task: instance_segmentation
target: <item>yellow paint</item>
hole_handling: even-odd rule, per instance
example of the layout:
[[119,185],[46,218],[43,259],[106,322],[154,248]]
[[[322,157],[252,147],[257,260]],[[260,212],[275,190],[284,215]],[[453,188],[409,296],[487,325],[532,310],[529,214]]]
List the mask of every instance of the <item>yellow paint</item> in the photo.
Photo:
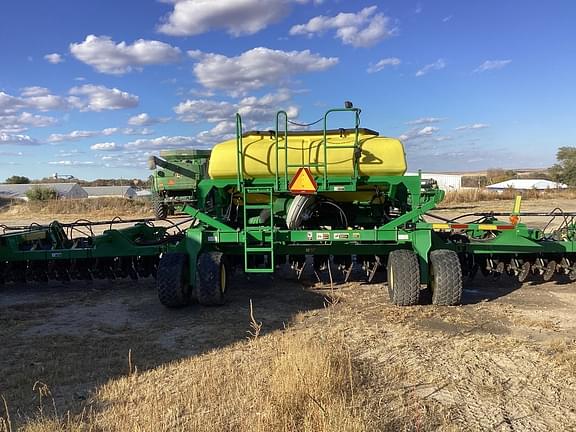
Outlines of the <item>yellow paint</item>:
[[437,223],[433,223],[432,226],[433,229],[450,229],[450,225],[449,224]]
[[309,173],[306,169],[301,169],[295,176],[291,182],[290,186],[290,190],[296,192],[308,192],[312,193],[316,191],[316,187]]
[[478,227],[479,230],[497,230],[497,226],[492,224],[480,224]]
[[515,198],[515,201],[513,210],[513,214],[519,214],[521,210],[521,205],[522,197],[521,195],[517,195]]
[[[399,140],[361,133],[359,139],[361,154],[359,161],[359,175],[370,176],[383,175],[398,176],[405,175],[406,163],[403,145]],[[251,134],[243,138],[244,175],[249,178],[274,177],[276,172],[276,154],[275,150],[276,140],[268,135]],[[288,164],[302,166],[319,163],[320,167],[311,167],[312,175],[322,175],[324,170],[324,148],[322,131],[315,135],[305,136],[296,134],[288,136]],[[337,133],[328,135],[327,140],[329,146],[336,146],[337,148],[327,150],[327,167],[329,175],[351,176],[353,172],[353,148],[338,148],[338,146],[353,146],[355,137],[354,133],[342,137]],[[209,174],[212,179],[235,178],[237,169],[236,138],[216,145],[212,151],[209,166]],[[284,137],[279,137],[278,168],[279,175],[283,176],[286,170],[285,161],[285,144]],[[299,168],[291,166],[288,170],[288,176],[293,176]]]

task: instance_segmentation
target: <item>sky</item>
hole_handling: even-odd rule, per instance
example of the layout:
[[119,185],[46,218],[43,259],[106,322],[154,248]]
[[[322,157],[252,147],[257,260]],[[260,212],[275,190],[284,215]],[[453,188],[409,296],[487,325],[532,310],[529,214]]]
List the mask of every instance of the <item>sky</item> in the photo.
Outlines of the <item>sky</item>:
[[[14,174],[38,179],[58,173],[84,179],[107,178],[147,178],[147,157],[168,148],[209,148],[234,134],[234,113],[241,112],[246,129],[272,129],[276,110],[285,109],[294,121],[313,122],[329,108],[341,107],[347,99],[362,110],[362,126],[404,141],[410,171],[440,172],[473,171],[489,168],[543,168],[553,165],[557,148],[576,144],[576,1],[496,0],[473,1],[451,0],[369,0],[107,0],[89,1],[67,0],[0,1],[0,181]],[[350,127],[352,116],[336,115],[329,127]]]

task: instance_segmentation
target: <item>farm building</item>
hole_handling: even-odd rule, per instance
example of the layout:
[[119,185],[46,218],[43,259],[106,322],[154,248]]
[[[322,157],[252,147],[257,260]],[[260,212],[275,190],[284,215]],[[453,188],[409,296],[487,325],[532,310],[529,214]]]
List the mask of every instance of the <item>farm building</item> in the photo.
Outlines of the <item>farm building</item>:
[[[446,191],[460,190],[462,186],[462,176],[453,174],[429,173],[421,173],[422,179],[431,179],[436,181],[439,189]],[[417,173],[406,173],[406,175],[417,175]]]
[[56,191],[59,199],[66,199],[87,198],[88,196],[85,190],[76,183],[54,183],[52,184],[0,184],[0,196],[4,198],[22,199],[27,200],[26,194],[31,188],[35,187],[48,188]]
[[560,189],[564,189],[568,187],[568,186],[564,184],[542,179],[511,179],[506,181],[486,186],[486,189],[497,191],[502,191],[510,189],[519,190],[539,190]]
[[144,189],[139,189],[135,192],[137,193],[137,197],[143,199],[150,198],[152,197],[152,193],[150,190]]
[[119,197],[123,198],[127,198],[131,199],[137,197],[137,192],[135,188],[131,186],[97,186],[95,187],[86,187],[82,188],[87,192],[89,198]]

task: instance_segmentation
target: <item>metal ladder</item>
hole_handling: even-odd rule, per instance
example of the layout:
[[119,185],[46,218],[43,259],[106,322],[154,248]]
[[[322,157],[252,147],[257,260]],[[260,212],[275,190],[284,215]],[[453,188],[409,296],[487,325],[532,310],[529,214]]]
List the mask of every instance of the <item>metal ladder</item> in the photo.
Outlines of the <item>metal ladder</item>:
[[[274,249],[274,229],[273,206],[273,187],[243,187],[243,210],[244,232],[245,236],[244,241],[244,271],[247,273],[273,273],[275,268]],[[252,194],[266,194],[268,199],[268,203],[248,204],[248,196]],[[251,266],[252,263],[250,258],[263,255],[267,257],[266,266],[262,267]],[[259,218],[262,210],[269,210],[269,216],[268,224],[262,225]]]

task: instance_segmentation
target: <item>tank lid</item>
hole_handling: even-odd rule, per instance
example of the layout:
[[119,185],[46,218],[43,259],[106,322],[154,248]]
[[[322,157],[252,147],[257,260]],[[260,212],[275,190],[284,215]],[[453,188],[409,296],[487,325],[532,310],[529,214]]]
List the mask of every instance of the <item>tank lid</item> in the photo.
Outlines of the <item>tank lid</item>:
[[[303,130],[299,131],[288,131],[288,136],[316,136],[324,134],[324,130]],[[326,135],[339,135],[337,136],[355,134],[356,129],[352,128],[340,129],[330,129],[326,130]],[[274,137],[276,132],[273,130],[262,131],[258,130],[254,130],[243,133],[242,137],[255,136],[269,136]],[[358,128],[359,135],[364,135],[379,136],[379,133],[373,130],[365,128]],[[280,134],[282,137],[285,133],[281,131]]]

